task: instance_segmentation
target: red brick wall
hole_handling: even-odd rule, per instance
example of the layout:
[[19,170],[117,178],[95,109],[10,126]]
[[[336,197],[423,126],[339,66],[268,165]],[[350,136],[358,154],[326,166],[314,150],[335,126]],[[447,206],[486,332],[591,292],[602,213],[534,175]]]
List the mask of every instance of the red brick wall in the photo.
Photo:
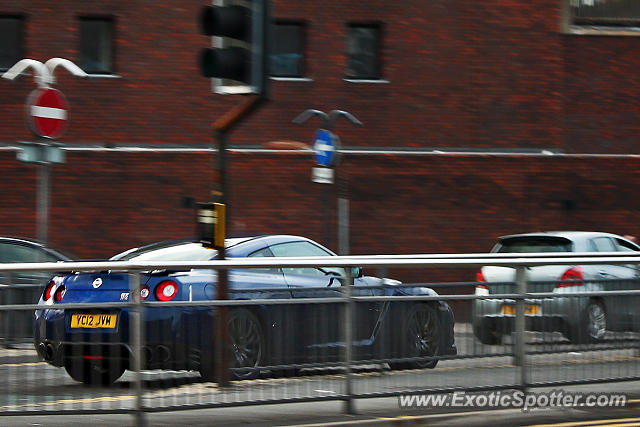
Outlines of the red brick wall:
[[[284,233],[301,234],[317,239],[336,249],[335,225],[336,197],[343,196],[350,200],[352,254],[445,252],[482,252],[490,249],[496,237],[503,234],[546,229],[580,229],[603,230],[625,234],[640,234],[635,215],[640,206],[634,195],[640,181],[640,159],[633,157],[545,156],[381,155],[349,155],[343,158],[338,170],[340,187],[312,183],[310,178],[313,162],[309,153],[291,154],[277,152],[273,154],[232,153],[229,157],[230,232],[236,234]],[[185,197],[200,201],[208,200],[212,177],[212,156],[204,153],[182,153],[69,152],[66,164],[52,166],[51,243],[86,257],[106,257],[121,249],[163,238],[187,237],[194,234],[194,210],[183,206]],[[35,210],[37,167],[16,162],[14,152],[0,152],[0,166],[4,172],[0,210],[3,214],[3,234],[35,236]],[[328,190],[328,208],[324,197]]]
[[565,44],[565,82],[563,92],[567,99],[565,112],[562,125],[566,130],[566,151],[613,153],[638,153],[640,129],[640,86],[637,73],[632,70],[640,68],[640,59],[636,53],[640,45],[640,39],[636,37],[567,37]]
[[[67,164],[52,166],[49,238],[52,245],[86,259],[104,258],[128,248],[163,239],[190,237],[195,235],[195,209],[182,207],[186,197],[199,201],[209,201],[212,156],[203,154],[128,154],[113,152],[75,152],[67,154]],[[0,166],[3,171],[0,204],[2,223],[0,234],[35,238],[36,228],[37,166],[18,163],[13,152],[0,152]]]
[[[318,121],[296,126],[290,121],[307,108],[348,110],[365,123],[361,128],[341,120],[336,126],[344,146],[469,147],[481,149],[556,149],[571,153],[638,153],[640,87],[637,83],[639,37],[572,37],[559,33],[560,0],[481,2],[446,1],[330,0],[324,2],[276,0],[273,17],[304,20],[308,26],[307,66],[310,82],[273,81],[273,99],[229,135],[233,144],[257,144],[274,140],[309,141]],[[639,233],[634,193],[639,181],[636,158],[455,156],[351,156],[344,159],[352,217],[352,253],[466,252],[488,250],[499,234],[553,228],[600,229],[623,233]],[[77,16],[111,13],[117,21],[116,72],[120,77],[79,80],[59,70],[57,86],[70,99],[70,127],[62,143],[202,144],[212,143],[211,123],[239,100],[211,94],[208,80],[200,77],[196,61],[198,50],[209,42],[197,32],[196,17],[203,2],[171,1],[68,1],[56,7],[45,1],[1,0],[0,13],[25,13],[27,56],[42,60],[57,56],[78,59]],[[192,210],[181,207],[184,196],[207,201],[212,174],[210,155],[83,153],[69,153],[67,165],[54,167],[51,242],[85,257],[104,257],[124,248],[164,238],[192,235]],[[323,201],[324,187],[310,183],[311,156],[234,154],[232,158],[232,232],[282,232],[302,234],[324,241],[336,224],[326,222],[335,210],[335,195],[330,195],[328,213]],[[13,152],[0,152],[0,216],[3,234],[35,236],[35,167],[17,163]],[[383,77],[389,83],[359,84],[344,81],[346,22],[381,21],[384,35]],[[22,77],[14,82],[0,80],[0,143],[33,139],[24,122],[24,100],[35,86],[32,77]],[[334,232],[328,243],[335,250]]]
[[[233,137],[235,143],[255,143],[285,139],[308,141],[317,122],[300,127],[290,121],[306,108],[349,110],[364,122],[362,129],[340,122],[339,131],[346,145],[445,147],[555,148],[571,152],[637,152],[639,86],[634,78],[640,62],[636,53],[640,37],[565,36],[559,33],[560,0],[483,2],[441,1],[404,1],[401,5],[387,1],[274,1],[273,8],[273,17],[304,20],[308,26],[307,63],[309,82],[273,81],[273,101],[240,126]],[[195,21],[202,2],[105,0],[101,2],[69,1],[55,9],[46,1],[1,1],[0,12],[26,14],[26,56],[42,60],[55,56],[78,59],[77,17],[93,14],[111,14],[116,20],[116,79],[94,78],[80,81],[59,70],[57,87],[69,97],[71,124],[63,142],[111,142],[199,144],[210,141],[210,123],[237,102],[236,98],[211,95],[208,81],[200,77],[196,61],[198,50],[209,42],[199,32]],[[345,24],[352,22],[381,21],[383,26],[383,77],[389,83],[359,84],[344,81],[345,58]],[[30,76],[12,82],[0,81],[1,140],[8,142],[32,138],[23,121],[23,103],[34,84]]]
[[[640,234],[636,218],[640,203],[633,197],[640,182],[640,158],[630,158],[575,156],[465,156],[435,155],[427,156],[389,155],[383,156],[351,155],[342,160],[339,173],[347,182],[343,193],[350,201],[351,233],[351,250],[352,254],[450,253],[483,252],[490,250],[499,235],[553,229],[608,231],[621,234]],[[310,182],[311,161],[303,156],[265,156],[238,154],[232,156],[232,217],[239,219],[246,230],[253,232],[299,233],[320,240],[337,251],[335,216],[337,195],[333,193],[327,210],[322,193],[327,187]],[[455,280],[471,279],[471,275],[457,275],[454,271],[436,275]],[[420,280],[420,275],[408,272],[405,279]],[[326,221],[328,217],[332,221],[328,235]],[[233,223],[232,231],[241,231]]]

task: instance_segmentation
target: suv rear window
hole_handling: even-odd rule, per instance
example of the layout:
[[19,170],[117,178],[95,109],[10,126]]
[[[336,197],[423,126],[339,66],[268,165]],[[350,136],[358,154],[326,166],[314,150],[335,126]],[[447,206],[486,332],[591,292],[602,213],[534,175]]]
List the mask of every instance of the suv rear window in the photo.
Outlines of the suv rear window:
[[564,238],[552,237],[517,237],[504,239],[497,245],[493,252],[506,253],[534,253],[557,252],[570,252],[572,249],[572,244],[570,240]]

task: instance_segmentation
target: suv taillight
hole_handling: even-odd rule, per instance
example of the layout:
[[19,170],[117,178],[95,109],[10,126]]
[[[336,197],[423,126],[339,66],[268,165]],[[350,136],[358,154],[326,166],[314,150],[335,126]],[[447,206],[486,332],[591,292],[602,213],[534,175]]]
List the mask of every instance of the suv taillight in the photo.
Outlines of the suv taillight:
[[[566,287],[581,286],[583,285],[584,276],[582,268],[578,266],[574,266],[564,272],[560,279],[562,282],[558,283],[557,287],[560,288]],[[563,282],[570,279],[572,282]]]

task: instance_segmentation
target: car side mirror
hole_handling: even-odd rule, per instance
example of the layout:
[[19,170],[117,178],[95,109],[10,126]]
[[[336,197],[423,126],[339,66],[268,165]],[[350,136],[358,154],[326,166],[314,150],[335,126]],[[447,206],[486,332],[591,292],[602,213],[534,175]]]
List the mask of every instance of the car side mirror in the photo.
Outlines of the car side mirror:
[[355,267],[351,269],[351,276],[354,278],[358,278],[363,277],[363,271],[362,267]]

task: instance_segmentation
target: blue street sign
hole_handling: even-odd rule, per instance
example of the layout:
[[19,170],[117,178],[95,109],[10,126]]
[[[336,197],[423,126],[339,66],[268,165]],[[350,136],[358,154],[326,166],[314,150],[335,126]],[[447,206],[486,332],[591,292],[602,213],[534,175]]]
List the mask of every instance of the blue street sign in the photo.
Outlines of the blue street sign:
[[321,166],[330,167],[334,161],[337,137],[329,131],[324,129],[318,129],[314,135],[313,151],[316,162]]

